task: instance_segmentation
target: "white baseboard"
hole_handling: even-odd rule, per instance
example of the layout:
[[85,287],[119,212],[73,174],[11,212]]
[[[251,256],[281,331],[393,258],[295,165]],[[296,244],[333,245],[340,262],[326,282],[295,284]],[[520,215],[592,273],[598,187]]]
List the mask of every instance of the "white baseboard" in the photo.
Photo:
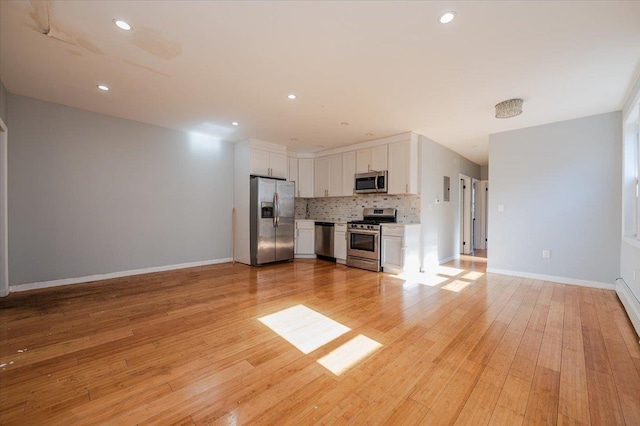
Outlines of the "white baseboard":
[[637,333],[640,337],[640,303],[634,296],[631,291],[623,280],[617,280],[616,283],[615,290],[624,307],[631,322]]
[[102,274],[73,278],[62,279],[16,285],[10,287],[10,292],[18,292],[53,287],[110,279],[143,274],[173,270],[216,264],[231,262],[233,258],[218,259],[177,264],[146,268]]
[[459,255],[455,255],[447,258],[441,259],[438,260],[439,264],[443,264],[454,260],[459,258]]
[[507,270],[492,268],[487,268],[486,272],[490,273],[527,278],[541,280],[559,283],[604,289],[615,290],[616,286],[612,283],[608,283],[585,280],[564,277],[544,275],[525,272]]

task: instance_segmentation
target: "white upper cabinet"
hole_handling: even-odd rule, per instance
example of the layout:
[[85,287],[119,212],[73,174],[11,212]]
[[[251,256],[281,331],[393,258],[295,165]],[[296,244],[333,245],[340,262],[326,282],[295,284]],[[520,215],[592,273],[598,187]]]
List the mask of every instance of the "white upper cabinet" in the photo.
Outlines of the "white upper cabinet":
[[270,153],[270,158],[271,176],[274,177],[287,179],[288,175],[288,159],[286,155],[282,154],[274,153]]
[[356,172],[356,151],[351,151],[342,154],[342,190],[341,192],[343,196],[349,196],[354,194],[354,176]]
[[[298,179],[298,159],[294,157],[289,157],[288,160],[288,166],[289,164],[288,173],[288,181],[292,181],[297,183]],[[296,190],[298,190],[297,185],[296,186]],[[297,197],[297,193],[296,191],[296,195]]]
[[387,157],[387,145],[381,145],[376,147],[361,149],[356,151],[356,173],[365,173],[371,171],[382,171],[387,170],[388,166]]
[[314,189],[314,196],[319,197],[338,196],[342,195],[342,154],[325,157],[315,158]]
[[280,178],[287,178],[288,166],[287,156],[283,154],[271,152],[251,147],[250,172],[253,175],[270,176]]
[[270,152],[252,148],[251,151],[250,161],[251,165],[250,170],[251,174],[256,175],[266,176],[270,176]]
[[298,159],[298,176],[296,184],[297,197],[310,198],[314,197],[314,159]]
[[388,179],[389,183],[388,194],[418,194],[419,189],[418,156],[418,142],[416,138],[406,141],[393,143],[388,145]]

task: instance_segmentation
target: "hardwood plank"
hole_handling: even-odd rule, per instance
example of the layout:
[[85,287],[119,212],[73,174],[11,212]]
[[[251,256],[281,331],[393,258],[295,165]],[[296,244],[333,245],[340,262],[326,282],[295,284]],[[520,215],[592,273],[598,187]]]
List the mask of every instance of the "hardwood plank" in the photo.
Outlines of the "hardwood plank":
[[[516,424],[524,422],[570,424],[640,424],[640,351],[636,336],[614,292],[485,273],[486,263],[459,260],[442,270],[445,281],[436,287],[313,259],[256,268],[228,263],[13,294],[0,300],[0,365],[0,420],[0,424],[198,424],[234,422],[244,424]],[[300,339],[327,337],[321,346],[306,354],[258,320],[263,317],[300,304],[348,328],[347,333],[329,340],[330,330],[319,323],[307,329],[307,337],[295,323]],[[382,346],[335,374],[317,362],[358,336],[372,339]]]

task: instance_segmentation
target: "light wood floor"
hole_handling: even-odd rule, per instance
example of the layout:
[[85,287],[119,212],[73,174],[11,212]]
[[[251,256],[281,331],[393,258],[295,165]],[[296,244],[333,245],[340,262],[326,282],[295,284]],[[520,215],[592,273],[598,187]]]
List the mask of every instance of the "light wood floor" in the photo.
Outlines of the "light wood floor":
[[298,261],[256,269],[241,265],[224,264],[16,294],[0,300],[0,423],[9,424],[273,424],[498,424],[543,423],[608,425],[614,424],[640,425],[640,351],[638,340],[614,292],[483,273],[486,262],[464,262],[440,269],[438,275],[402,279],[318,261]]

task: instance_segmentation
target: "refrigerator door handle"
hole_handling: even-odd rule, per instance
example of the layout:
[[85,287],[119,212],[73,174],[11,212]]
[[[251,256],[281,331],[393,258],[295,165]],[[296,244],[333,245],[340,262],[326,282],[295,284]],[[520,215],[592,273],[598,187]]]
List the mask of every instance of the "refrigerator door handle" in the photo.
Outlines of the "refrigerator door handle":
[[274,208],[275,212],[274,217],[274,227],[278,227],[279,226],[280,216],[279,195],[276,191],[274,194]]

